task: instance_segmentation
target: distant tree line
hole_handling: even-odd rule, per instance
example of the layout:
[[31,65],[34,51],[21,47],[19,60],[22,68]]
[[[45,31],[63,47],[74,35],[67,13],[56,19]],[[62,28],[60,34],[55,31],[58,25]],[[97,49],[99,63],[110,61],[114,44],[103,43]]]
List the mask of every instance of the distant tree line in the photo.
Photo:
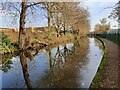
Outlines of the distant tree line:
[[100,21],[100,23],[96,24],[94,29],[96,33],[104,32],[108,32],[106,31],[110,30],[110,23],[107,23],[107,22],[106,18],[102,18]]

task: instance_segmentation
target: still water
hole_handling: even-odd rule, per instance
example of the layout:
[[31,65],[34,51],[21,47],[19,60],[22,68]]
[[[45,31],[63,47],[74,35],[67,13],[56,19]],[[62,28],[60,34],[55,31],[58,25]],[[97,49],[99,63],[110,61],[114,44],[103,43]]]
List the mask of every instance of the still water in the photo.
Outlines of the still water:
[[2,63],[3,63],[1,67],[0,73],[2,76],[2,88],[28,88],[26,87],[35,88],[89,88],[90,85],[95,75],[99,65],[101,61],[102,55],[103,57],[102,45],[100,41],[94,38],[82,38],[84,39],[76,40],[72,41],[65,44],[63,44],[56,46],[46,47],[45,49],[32,51],[31,50],[22,52],[22,53],[14,55],[4,55],[2,59]]

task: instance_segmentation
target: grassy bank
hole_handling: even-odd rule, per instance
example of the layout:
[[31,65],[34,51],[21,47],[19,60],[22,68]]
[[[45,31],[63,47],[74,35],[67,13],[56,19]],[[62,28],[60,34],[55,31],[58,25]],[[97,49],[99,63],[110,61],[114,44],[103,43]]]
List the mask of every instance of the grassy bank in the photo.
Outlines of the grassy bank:
[[[65,34],[67,35],[62,35],[58,37],[57,38],[57,33],[53,32],[55,33],[53,33],[48,37],[46,33],[47,33],[47,31],[41,32],[37,32],[39,31],[34,32],[30,30],[27,30],[26,34],[26,38],[30,38],[29,39],[28,43],[32,46],[33,44],[35,48],[36,45],[36,47],[41,46],[41,48],[44,48],[44,45],[40,46],[42,45],[39,45],[39,43],[43,43],[47,44],[47,46],[49,45],[60,44],[60,43],[68,41],[74,38],[74,35],[69,33]],[[16,51],[18,51],[19,47],[18,42],[18,32],[12,31],[7,30],[9,31],[4,31],[0,32],[1,39],[0,43],[1,41],[0,50],[1,48],[0,54],[13,53]]]
[[95,37],[100,40],[103,45],[103,52],[104,52],[101,62],[99,66],[96,74],[90,86],[90,89],[94,88],[98,88],[98,87],[102,74],[105,64],[106,58],[105,59],[107,52],[107,46],[105,42],[105,41],[98,37]]

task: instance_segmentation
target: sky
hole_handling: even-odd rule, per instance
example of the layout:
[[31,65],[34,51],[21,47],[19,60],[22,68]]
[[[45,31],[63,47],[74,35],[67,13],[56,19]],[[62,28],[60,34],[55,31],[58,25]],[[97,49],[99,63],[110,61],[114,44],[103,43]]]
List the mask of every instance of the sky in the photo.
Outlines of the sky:
[[112,11],[112,8],[108,8],[108,7],[112,7],[119,1],[117,0],[87,0],[87,2],[85,2],[86,7],[87,6],[90,13],[91,28],[91,31],[95,30],[94,29],[94,27],[96,23],[100,23],[100,21],[102,18],[107,18],[107,22],[110,22],[112,27],[112,29],[114,25],[118,25],[118,23],[114,20],[112,20],[108,18],[107,17],[109,16]]
[[[107,18],[110,14],[112,10],[112,8],[106,8],[108,7],[112,7],[119,1],[117,0],[87,0],[82,4],[87,7],[90,13],[90,18],[89,16],[91,24],[91,30],[89,31],[93,31],[94,29],[95,24],[100,23],[100,20],[103,18]],[[37,15],[33,17],[33,19],[31,16],[29,20],[26,21],[28,21],[26,25],[26,27],[33,26],[38,27],[47,26],[47,20],[45,16],[45,12],[43,11],[38,11],[40,12],[39,14],[39,18]],[[3,27],[18,27],[19,20],[16,18],[16,20],[13,20],[13,18],[9,16],[5,17],[4,15],[0,14],[0,28]],[[106,20],[109,22],[110,22],[112,27],[115,25],[118,25],[118,23],[113,20],[109,19]],[[31,17],[32,18],[32,22],[31,19]],[[1,11],[1,7],[0,9]],[[14,24],[11,24],[12,23]]]

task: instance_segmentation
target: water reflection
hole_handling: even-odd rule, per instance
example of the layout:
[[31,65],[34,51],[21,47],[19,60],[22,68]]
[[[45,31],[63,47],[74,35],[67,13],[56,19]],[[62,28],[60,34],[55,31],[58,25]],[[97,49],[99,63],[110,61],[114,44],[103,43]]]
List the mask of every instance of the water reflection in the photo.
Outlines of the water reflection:
[[[83,77],[80,77],[80,74],[79,69],[83,67],[86,63],[87,65],[87,60],[85,60],[85,57],[88,51],[89,44],[89,40],[87,39],[82,39],[80,40],[76,40],[75,39],[74,44],[69,44],[62,46],[57,47],[54,55],[51,53],[53,53],[51,48],[48,49],[50,64],[50,71],[43,77],[42,82],[39,87],[45,87],[58,88],[62,87],[63,88],[68,88],[72,87],[70,88],[80,87],[81,83],[78,81]],[[79,42],[83,42],[82,44]]]
[[32,86],[29,78],[29,74],[27,68],[26,56],[26,52],[24,50],[21,54],[20,52],[20,60],[21,64],[24,77],[26,84],[28,88],[32,88]]
[[[36,49],[35,51],[31,51],[31,50],[24,51],[17,56],[9,60],[13,61],[13,65],[12,63],[13,68],[8,71],[7,71],[6,75],[4,72],[3,75],[3,88],[9,88],[14,87],[21,88],[25,87],[32,88],[75,88],[77,87],[82,88],[80,87],[88,88],[96,72],[96,70],[97,68],[92,67],[92,68],[89,66],[92,61],[90,61],[91,59],[90,60],[91,56],[93,60],[97,58],[93,58],[95,53],[91,54],[92,49],[90,48],[91,44],[94,49],[97,49],[98,55],[102,56],[101,51],[98,47],[93,44],[92,39],[82,38],[84,39],[76,40],[72,41],[71,43],[60,45],[57,47],[48,47],[45,49],[40,51],[40,49]],[[16,74],[19,75],[20,80],[18,81]],[[6,84],[6,83],[9,79],[10,84]],[[99,57],[96,59],[100,61],[101,58]],[[101,43],[96,40],[95,42],[98,42],[98,44]],[[16,67],[20,65],[23,67]],[[14,69],[18,70],[14,72]],[[88,78],[90,78],[91,79],[87,81]],[[13,78],[14,82],[11,81]],[[16,85],[17,81],[18,83],[16,87]],[[19,62],[16,64],[14,63],[17,62]],[[89,72],[93,72],[93,74],[91,73]],[[96,64],[99,65],[99,64],[100,63]],[[14,61],[15,58],[15,62]],[[86,75],[85,73],[86,71]],[[22,76],[23,74],[23,78]]]
[[27,71],[28,67],[26,58],[29,58],[31,62],[31,59],[32,61],[34,57],[37,56],[40,50],[40,48],[36,48],[36,51],[35,49],[34,54],[31,52],[34,52],[30,50],[26,50],[20,53],[20,60],[22,68],[23,74],[27,87],[28,88],[32,88],[31,82],[29,76],[28,69]]
[[0,60],[0,64],[2,64],[0,67],[0,69],[4,72],[8,72],[10,68],[11,70],[12,66],[13,63],[11,59],[13,58],[11,57],[13,57],[19,54],[17,53],[13,54],[11,54],[7,55],[9,54],[2,55],[2,59],[1,57],[2,60]]

